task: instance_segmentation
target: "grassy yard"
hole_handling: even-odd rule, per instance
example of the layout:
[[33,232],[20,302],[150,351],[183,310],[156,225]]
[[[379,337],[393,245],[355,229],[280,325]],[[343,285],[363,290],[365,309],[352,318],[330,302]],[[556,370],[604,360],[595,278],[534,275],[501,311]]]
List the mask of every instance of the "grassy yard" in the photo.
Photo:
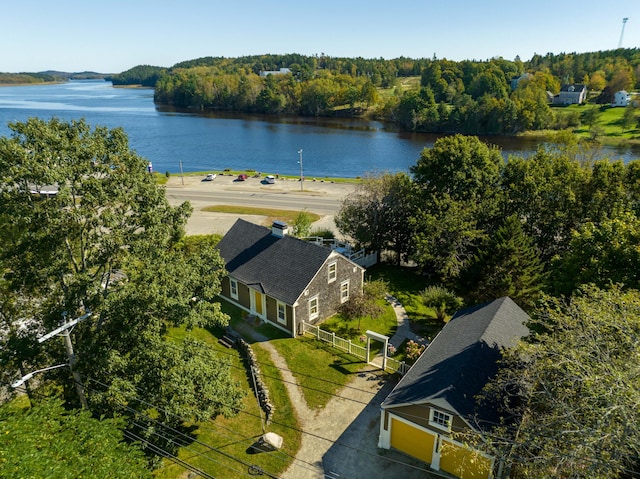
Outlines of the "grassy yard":
[[[299,211],[265,208],[246,206],[218,205],[213,205],[202,208],[202,211],[226,213],[241,215],[257,215],[266,216],[265,224],[271,225],[274,219],[281,220],[286,222],[289,224],[293,224],[300,211]],[[321,218],[321,216],[315,213],[306,211],[307,216],[308,215],[311,222],[315,222]]]
[[[628,129],[623,129],[623,117],[625,112],[625,108],[619,107],[614,108],[608,106],[587,104],[585,105],[571,105],[558,110],[557,113],[562,114],[566,114],[574,112],[581,114],[585,112],[589,109],[597,108],[598,114],[596,125],[602,129],[600,139],[606,143],[614,143],[622,141],[640,141],[640,129],[638,129],[638,117],[636,117]],[[588,138],[591,136],[590,127],[587,125],[582,125],[573,131],[579,138]]]
[[[275,407],[275,416],[267,430],[278,434],[284,438],[282,450],[268,453],[250,454],[250,445],[263,434],[261,413],[242,359],[237,349],[229,349],[219,344],[218,340],[223,334],[223,330],[209,330],[198,328],[188,331],[182,328],[172,328],[169,333],[170,340],[181,341],[188,335],[204,341],[219,353],[221,358],[230,362],[233,377],[247,393],[240,413],[234,418],[220,418],[205,423],[189,424],[197,441],[181,448],[177,457],[217,477],[234,479],[249,476],[248,465],[256,465],[277,477],[288,467],[300,446],[301,438],[300,425],[282,380],[280,369],[273,364],[267,351],[257,342],[245,339],[251,344],[260,364],[262,376],[269,390],[271,401]],[[252,326],[260,334],[269,338],[271,343],[286,360],[288,366],[301,388],[308,406],[314,409],[321,409],[349,382],[352,376],[361,370],[363,363],[356,358],[339,352],[326,344],[311,338],[290,338],[281,331],[269,325]],[[158,479],[171,479],[186,474],[187,470],[169,461],[164,461],[163,466],[154,473]],[[232,325],[247,327],[243,311],[221,299],[222,310],[230,316]]]
[[[219,344],[218,340],[223,334],[222,330],[208,330],[197,327],[188,332],[182,328],[174,328],[169,331],[170,340],[179,341],[188,335],[204,341],[219,353],[221,358],[230,362],[233,377],[247,393],[241,411],[237,416],[230,418],[219,417],[206,423],[186,424],[193,429],[192,435],[198,440],[179,450],[178,457],[216,477],[233,479],[247,477],[249,465],[256,465],[277,477],[288,467],[300,446],[301,438],[299,424],[278,369],[273,365],[267,352],[254,344],[253,349],[261,365],[264,381],[269,391],[271,400],[275,407],[274,419],[265,431],[274,432],[283,437],[283,445],[282,450],[268,453],[253,454],[249,447],[263,434],[262,413],[252,389],[251,383],[239,351],[235,349],[229,349]],[[160,479],[172,479],[186,474],[186,470],[170,461],[165,460],[162,467],[156,471],[155,476]],[[240,310],[222,301],[223,310],[232,317],[232,321],[241,321],[242,314]]]
[[344,339],[348,339],[356,344],[360,344],[359,337],[369,330],[391,337],[397,329],[397,319],[393,307],[383,299],[378,302],[384,312],[379,317],[373,318],[368,316],[357,320],[347,320],[342,315],[337,314],[325,321],[320,325],[321,329],[335,333],[335,335]]
[[396,266],[385,264],[377,264],[367,270],[367,280],[381,279],[387,282],[389,286],[389,293],[396,297],[404,307],[411,322],[412,330],[416,333],[432,339],[443,326],[442,322],[437,320],[435,312],[430,308],[424,305],[421,299],[421,294],[427,286],[434,284],[433,281],[423,276],[414,268]]

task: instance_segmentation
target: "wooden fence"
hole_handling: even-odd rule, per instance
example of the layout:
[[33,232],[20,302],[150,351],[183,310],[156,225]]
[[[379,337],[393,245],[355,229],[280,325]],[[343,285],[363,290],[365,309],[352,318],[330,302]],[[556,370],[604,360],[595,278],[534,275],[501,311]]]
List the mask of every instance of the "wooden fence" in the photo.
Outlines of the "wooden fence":
[[[312,335],[319,340],[327,343],[336,348],[354,356],[366,362],[367,360],[367,350],[365,347],[352,343],[352,341],[338,337],[333,333],[323,330],[318,326],[303,322],[303,333]],[[387,356],[386,359],[386,370],[404,375],[410,367],[403,362],[396,360]],[[379,365],[377,361],[370,360],[370,364]]]

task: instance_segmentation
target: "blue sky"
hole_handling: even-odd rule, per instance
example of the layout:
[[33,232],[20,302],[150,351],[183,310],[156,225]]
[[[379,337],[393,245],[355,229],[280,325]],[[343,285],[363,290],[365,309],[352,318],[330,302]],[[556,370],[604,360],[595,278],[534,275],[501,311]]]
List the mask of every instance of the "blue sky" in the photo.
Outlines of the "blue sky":
[[71,72],[88,70],[106,73],[118,73],[140,64],[170,67],[177,62],[207,56],[231,57],[269,53],[325,54],[336,57],[395,58],[401,56],[414,58],[435,57],[459,61],[466,59],[485,60],[497,55],[511,61],[518,55],[526,61],[535,54],[581,52],[616,49],[620,40],[623,17],[628,17],[622,44],[625,48],[640,47],[640,1],[634,0],[564,2],[545,0],[530,1],[462,0],[445,2],[441,0],[325,0],[320,1],[290,0],[171,0],[23,0],[3,2],[0,14],[0,72],[58,70]]

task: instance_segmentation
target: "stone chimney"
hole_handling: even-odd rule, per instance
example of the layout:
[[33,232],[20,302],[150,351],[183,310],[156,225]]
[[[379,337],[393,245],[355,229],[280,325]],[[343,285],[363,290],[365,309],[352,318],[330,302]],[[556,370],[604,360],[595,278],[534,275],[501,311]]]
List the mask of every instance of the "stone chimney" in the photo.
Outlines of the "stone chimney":
[[272,223],[272,235],[281,238],[288,234],[288,224],[282,221],[276,220]]

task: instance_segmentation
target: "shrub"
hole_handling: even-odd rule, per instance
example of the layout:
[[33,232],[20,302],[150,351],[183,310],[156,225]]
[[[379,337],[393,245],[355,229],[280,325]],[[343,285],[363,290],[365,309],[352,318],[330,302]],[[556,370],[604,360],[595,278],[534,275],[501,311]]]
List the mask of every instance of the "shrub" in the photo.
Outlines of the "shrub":
[[405,355],[407,359],[412,362],[415,362],[425,349],[425,345],[421,345],[410,339],[405,346]]
[[437,319],[444,322],[448,314],[456,310],[462,306],[463,302],[461,298],[457,296],[452,292],[441,286],[429,286],[422,292],[422,299],[425,305],[434,309]]

